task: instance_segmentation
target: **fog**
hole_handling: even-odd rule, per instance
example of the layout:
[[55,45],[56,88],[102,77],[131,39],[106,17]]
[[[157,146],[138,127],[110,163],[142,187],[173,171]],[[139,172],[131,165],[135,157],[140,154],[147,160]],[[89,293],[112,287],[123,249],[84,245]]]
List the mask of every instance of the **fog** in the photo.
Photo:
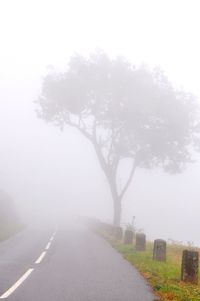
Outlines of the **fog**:
[[[92,145],[75,129],[66,126],[63,131],[37,118],[35,101],[39,97],[43,79],[52,64],[59,70],[64,70],[71,56],[75,53],[87,55],[97,48],[103,49],[111,58],[121,54],[134,64],[146,64],[151,67],[159,66],[163,69],[174,86],[182,87],[200,97],[199,78],[200,63],[199,56],[198,31],[200,24],[198,16],[198,1],[108,1],[34,1],[17,1],[7,0],[0,3],[0,37],[1,42],[0,57],[0,133],[1,140],[0,157],[0,189],[7,192],[15,200],[21,219],[26,223],[56,223],[79,216],[90,216],[111,222],[113,212],[111,195],[107,181],[101,169]],[[191,241],[200,246],[200,237],[199,233],[200,191],[198,180],[200,176],[200,157],[196,156],[198,161],[192,164],[181,174],[169,175],[158,169],[148,170],[138,169],[122,203],[123,212],[122,224],[130,223],[135,215],[136,227],[145,231],[150,239],[157,238],[173,239],[186,242]],[[125,177],[125,172],[120,177]]]

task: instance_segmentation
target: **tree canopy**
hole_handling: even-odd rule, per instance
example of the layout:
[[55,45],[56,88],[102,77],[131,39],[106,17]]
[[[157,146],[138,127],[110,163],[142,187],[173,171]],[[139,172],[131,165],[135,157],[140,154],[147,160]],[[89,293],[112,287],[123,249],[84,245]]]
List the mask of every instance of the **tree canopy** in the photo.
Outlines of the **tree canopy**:
[[[135,169],[139,167],[150,168],[158,166],[171,173],[180,172],[192,158],[192,146],[199,147],[199,108],[195,98],[191,93],[187,93],[182,90],[174,88],[165,75],[163,71],[158,68],[151,70],[143,66],[136,67],[121,56],[111,60],[104,52],[92,53],[88,58],[77,55],[72,57],[65,72],[50,72],[44,79],[41,95],[38,100],[39,106],[39,116],[48,122],[52,122],[63,129],[66,124],[76,128],[92,142],[101,166],[109,182],[114,202],[114,209],[118,202],[117,211],[121,210],[121,201],[133,177]],[[125,159],[130,159],[132,168],[126,182],[120,192],[117,186],[118,165]],[[120,217],[114,217],[114,223],[119,224]]]

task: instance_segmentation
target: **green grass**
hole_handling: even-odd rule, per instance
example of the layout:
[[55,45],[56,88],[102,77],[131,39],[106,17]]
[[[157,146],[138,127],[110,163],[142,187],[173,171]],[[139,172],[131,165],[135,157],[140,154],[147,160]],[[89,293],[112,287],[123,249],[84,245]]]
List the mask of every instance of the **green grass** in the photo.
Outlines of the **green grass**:
[[1,227],[0,232],[0,241],[3,241],[8,239],[16,234],[25,228],[25,225],[19,223],[19,224],[12,225],[8,225],[3,227]]
[[180,281],[181,264],[182,250],[188,248],[181,245],[176,244],[172,244],[168,245],[167,250],[167,261],[166,263],[154,261],[152,258],[153,250],[153,244],[149,242],[147,244],[147,250],[144,252],[136,252],[133,245],[123,245],[123,244],[107,238],[109,240],[113,247],[117,249],[124,257],[126,259],[136,267],[145,278],[146,278],[153,288],[156,294],[160,297],[162,301],[167,301],[171,300],[176,301],[200,301],[200,285],[194,285],[185,283]]

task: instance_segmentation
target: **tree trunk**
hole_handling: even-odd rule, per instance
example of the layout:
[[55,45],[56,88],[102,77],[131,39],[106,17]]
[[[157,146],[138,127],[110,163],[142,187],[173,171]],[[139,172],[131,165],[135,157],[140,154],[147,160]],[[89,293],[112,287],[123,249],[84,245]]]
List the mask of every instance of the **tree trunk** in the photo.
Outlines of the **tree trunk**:
[[117,191],[116,179],[116,175],[111,173],[106,173],[109,184],[112,197],[113,201],[113,226],[117,227],[120,226],[121,218],[121,210],[122,212],[121,203],[121,199],[118,194]]
[[120,226],[121,218],[121,200],[118,199],[120,198],[116,198],[114,199],[113,197],[113,211],[114,209],[113,218],[113,226],[117,226],[116,227]]

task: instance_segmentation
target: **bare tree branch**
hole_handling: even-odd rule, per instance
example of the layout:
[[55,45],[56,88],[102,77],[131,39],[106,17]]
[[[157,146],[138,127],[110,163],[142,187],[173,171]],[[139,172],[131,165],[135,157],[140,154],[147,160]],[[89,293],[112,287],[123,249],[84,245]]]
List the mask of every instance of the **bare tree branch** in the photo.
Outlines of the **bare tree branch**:
[[98,158],[101,166],[103,170],[107,177],[108,179],[108,167],[106,163],[105,159],[102,153],[101,148],[96,141],[93,141],[94,147]]
[[137,160],[133,160],[133,163],[132,168],[127,181],[125,185],[124,186],[124,187],[119,195],[119,198],[122,199],[128,188],[132,180],[137,166],[136,161]]
[[70,126],[78,129],[85,137],[91,141],[92,141],[92,137],[93,139],[92,135],[91,135],[84,129],[79,126],[79,124],[73,123],[69,117],[67,122],[69,126],[70,124]]

